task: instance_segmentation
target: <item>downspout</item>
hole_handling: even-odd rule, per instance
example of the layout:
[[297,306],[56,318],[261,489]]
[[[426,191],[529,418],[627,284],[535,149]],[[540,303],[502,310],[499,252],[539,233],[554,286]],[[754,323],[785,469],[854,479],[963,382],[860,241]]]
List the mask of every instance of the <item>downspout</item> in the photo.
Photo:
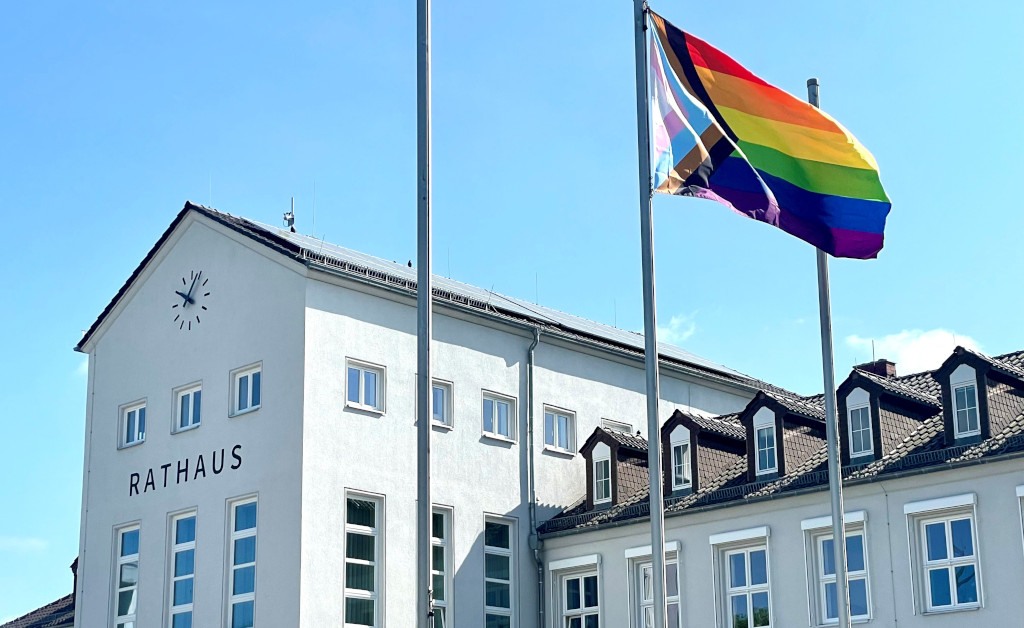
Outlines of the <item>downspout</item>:
[[543,628],[545,624],[544,619],[544,571],[542,555],[542,542],[539,538],[537,532],[538,525],[536,503],[534,432],[534,376],[535,350],[540,340],[540,327],[533,327],[533,340],[528,350],[527,359],[527,392],[528,422],[527,431],[529,498],[529,516],[530,524],[529,545],[532,550],[537,569],[538,587],[537,592],[538,628]]

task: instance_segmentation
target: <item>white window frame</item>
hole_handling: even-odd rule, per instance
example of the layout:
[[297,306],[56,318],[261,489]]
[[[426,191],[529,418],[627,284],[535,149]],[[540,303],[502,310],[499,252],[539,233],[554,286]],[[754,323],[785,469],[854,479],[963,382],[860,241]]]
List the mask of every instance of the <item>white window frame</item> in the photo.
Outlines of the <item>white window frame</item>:
[[[649,625],[653,625],[653,599],[647,599],[643,587],[645,570],[649,570],[653,576],[653,560],[650,546],[626,549],[625,555],[627,562],[629,585],[631,626],[635,628],[645,628]],[[680,628],[682,624],[681,584],[679,541],[665,541],[665,564],[667,573],[670,566],[675,566],[676,586],[676,595],[669,595],[672,587],[666,572],[666,607],[677,606],[678,625],[669,624],[668,628]],[[645,623],[648,618],[652,619],[650,624]],[[669,622],[667,614],[665,622]]]
[[1020,515],[1021,531],[1022,549],[1024,549],[1024,485],[1018,485],[1015,490],[1017,498],[1018,514]]
[[[975,381],[957,383],[951,386],[952,390],[953,418],[955,437],[960,438],[978,435],[981,433],[980,422],[980,411],[978,401],[978,387]],[[957,392],[961,390],[974,390],[974,406],[968,405],[964,408],[960,408],[957,398]],[[962,411],[967,414],[968,425],[970,425],[970,414],[973,409],[974,415],[977,426],[961,432],[960,428],[959,413]]]
[[[454,387],[452,382],[442,380],[434,379],[432,383],[431,396],[431,409],[432,425],[439,428],[448,429],[453,429],[454,425],[453,421],[454,407]],[[435,389],[439,389],[443,391],[444,399],[445,402],[443,407],[441,421],[437,420],[437,415],[434,411],[434,393]]]
[[[434,505],[432,515],[432,533],[431,537],[432,545],[431,568],[433,597],[435,614],[433,628],[451,628],[452,607],[453,581],[453,543],[452,539],[453,519],[453,508],[449,506],[442,506]],[[434,548],[441,548],[443,556],[443,570],[437,570],[433,555]],[[434,517],[438,515],[442,516],[443,538],[436,536],[433,524]],[[437,589],[434,585],[434,580],[441,576],[444,588],[443,600],[439,598]]]
[[[692,488],[692,457],[690,433],[689,429],[682,425],[677,425],[669,435],[669,441],[671,484],[672,490]],[[677,448],[681,448],[683,452],[677,452]]]
[[[755,457],[754,463],[756,476],[778,473],[778,453],[779,441],[776,426],[776,416],[774,412],[766,408],[761,408],[755,414],[753,418],[754,451]],[[772,439],[771,451],[772,457],[770,466],[762,468],[761,461],[760,433],[766,430],[770,431]]]
[[[353,564],[372,566],[374,570],[373,592],[349,588],[346,574],[343,588],[344,600],[342,611],[346,618],[343,622],[344,626],[361,627],[365,628],[366,624],[351,624],[347,622],[347,599],[362,600],[371,600],[374,605],[373,627],[384,626],[384,594],[385,578],[384,561],[385,501],[383,495],[351,490],[345,490],[345,542],[344,561],[346,565]],[[371,527],[348,523],[348,503],[350,499],[373,503],[375,507],[375,526]],[[374,559],[370,561],[348,557],[348,533],[354,533],[374,538]]]
[[[764,592],[768,593],[769,624],[766,628],[772,628],[775,615],[772,604],[771,565],[769,537],[769,529],[767,526],[712,535],[709,539],[713,552],[713,576],[715,585],[717,625],[723,628],[731,628],[731,598],[735,595],[745,595],[747,599],[748,626],[754,628],[752,614],[752,595]],[[754,585],[750,585],[750,554],[763,549],[765,557],[766,583]],[[746,585],[741,587],[731,587],[731,556],[740,553],[746,553],[744,562]]]
[[[345,373],[345,406],[351,408],[381,414],[385,414],[386,402],[386,381],[387,371],[385,366],[372,363],[352,358],[347,358]],[[375,393],[376,399],[374,404],[368,404],[365,400],[365,393],[366,389],[365,378],[367,373],[373,373],[376,377]],[[357,400],[351,400],[351,388],[350,373],[351,369],[358,372],[358,381]]]
[[[137,613],[139,597],[139,585],[141,543],[141,532],[139,523],[135,523],[122,526],[115,529],[115,546],[113,577],[113,603],[112,607],[113,625],[118,628],[129,625],[133,626],[137,625]],[[121,587],[120,576],[122,567],[132,563],[136,565],[136,578],[134,586]],[[138,539],[136,553],[122,556],[124,535],[133,531],[138,533]],[[121,594],[129,591],[134,591],[131,605],[126,615],[118,615]]]
[[[264,391],[264,384],[262,376],[262,362],[236,369],[231,372],[230,383],[230,405],[232,417],[256,411],[261,408]],[[240,386],[242,378],[248,378],[246,384],[247,399],[245,408],[241,408],[239,401]],[[259,374],[260,385],[259,390],[259,398],[255,399],[254,390],[252,383],[254,374]]]
[[[482,574],[484,582],[484,616],[491,615],[509,617],[509,625],[514,628],[518,625],[516,612],[518,608],[517,587],[517,522],[513,519],[488,515],[484,516],[484,570]],[[486,554],[505,556],[509,558],[509,581],[491,578],[486,575]],[[509,585],[509,608],[497,607],[487,605],[486,594],[486,586],[489,581]],[[504,548],[486,545],[486,527],[488,523],[507,526],[509,534],[509,548]]]
[[[599,565],[595,564],[588,567],[572,570],[564,570],[557,573],[557,579],[559,598],[555,607],[559,612],[560,626],[570,628],[572,619],[579,619],[579,628],[585,628],[587,617],[596,616],[599,627],[602,623],[601,605],[604,597],[601,591],[601,577]],[[569,581],[579,581],[580,608],[568,609],[568,595],[567,588]],[[595,578],[597,601],[597,606],[584,606],[585,600],[585,581],[589,578]]]
[[[594,504],[601,504],[610,502],[612,498],[612,489],[611,458],[610,454],[593,460]],[[598,472],[601,467],[602,463],[607,464],[607,477],[603,479],[600,477]],[[600,493],[599,488],[604,481],[607,485],[607,494],[603,497],[599,497]]]
[[[517,429],[516,398],[488,391],[483,391],[481,398],[481,428],[483,435],[489,438],[510,442],[516,442]],[[508,423],[509,435],[497,431],[498,419],[497,403],[503,403],[508,405]],[[487,418],[485,414],[488,401],[492,402],[491,425],[493,431],[488,431],[486,425]]]
[[[228,546],[227,550],[228,560],[226,568],[226,623],[227,627],[233,625],[234,605],[252,602],[253,608],[253,626],[258,625],[255,601],[259,583],[258,575],[256,571],[259,555],[259,547],[258,536],[260,507],[256,496],[249,496],[228,501],[229,514],[227,518],[228,526]],[[235,565],[235,541],[250,537],[256,538],[254,561]],[[233,591],[236,571],[250,566],[254,569],[253,586],[253,591],[236,595]],[[237,509],[248,504],[256,504],[256,523],[254,527],[236,531],[236,525]]]
[[[572,411],[545,404],[543,408],[544,418],[544,449],[554,452],[572,454],[576,454],[576,414]],[[566,447],[561,447],[558,443],[563,430],[559,429],[561,424],[559,419],[565,418]],[[548,442],[548,416],[552,417],[552,442]]]
[[[855,407],[848,408],[848,418],[847,422],[848,428],[849,450],[851,459],[873,455],[874,450],[873,441],[873,429],[870,409],[870,405],[866,404]],[[859,450],[855,449],[854,440],[854,435],[856,431],[862,434],[866,431],[866,439],[869,448]],[[855,413],[866,415],[866,428],[854,429],[854,417]]]
[[[146,415],[147,401],[145,399],[123,405],[119,409],[119,438],[118,445],[119,449],[140,445],[146,441],[147,421]],[[133,412],[135,417],[131,417],[133,429],[129,435],[129,418]]]
[[[173,628],[175,615],[188,614],[193,620],[194,598],[196,591],[195,584],[195,555],[198,517],[196,511],[192,510],[171,516],[169,536],[168,587],[168,627]],[[191,579],[193,586],[191,602],[175,606],[175,583]],[[180,576],[176,574],[176,562],[178,554],[192,550],[193,559],[192,572]],[[180,522],[189,518],[193,518],[193,540],[181,543],[177,543],[177,529]]]
[[[984,586],[980,556],[976,494],[967,494],[904,504],[904,511],[907,517],[908,540],[915,596],[915,611],[926,615],[975,610],[984,607]],[[950,522],[964,519],[970,520],[973,554],[969,557],[952,557]],[[952,580],[956,568],[972,564],[974,568],[977,602],[957,603],[957,593],[955,584]],[[950,593],[951,605],[932,606],[929,570],[947,568],[950,574]],[[925,525],[944,522],[947,547],[947,558],[933,561],[927,560],[927,540]]]
[[[200,427],[202,420],[202,382],[191,384],[175,389],[173,396],[173,413],[172,433],[178,433],[191,430]],[[188,403],[189,413],[189,425],[183,427],[181,424],[182,416],[182,401],[185,396],[189,397]],[[200,415],[198,421],[195,417],[195,395],[197,392],[200,396]]]
[[[805,552],[807,556],[809,612],[812,626],[829,626],[838,624],[838,618],[830,619],[826,617],[826,586],[837,582],[837,577],[834,571],[831,575],[824,574],[824,542],[833,540],[830,516],[813,521],[816,527],[803,526],[806,534]],[[873,614],[870,580],[870,568],[864,512],[860,510],[856,513],[848,513],[845,517],[845,537],[860,536],[863,554],[863,570],[847,570],[847,583],[853,580],[865,580],[867,614],[851,615],[851,621],[858,622],[871,621]],[[851,523],[851,519],[855,519],[858,523]],[[851,514],[857,515],[851,518]],[[849,567],[849,557],[847,563]]]
[[613,431],[632,435],[634,433],[632,425],[628,423],[620,421],[605,418],[601,418],[601,428],[607,431]]

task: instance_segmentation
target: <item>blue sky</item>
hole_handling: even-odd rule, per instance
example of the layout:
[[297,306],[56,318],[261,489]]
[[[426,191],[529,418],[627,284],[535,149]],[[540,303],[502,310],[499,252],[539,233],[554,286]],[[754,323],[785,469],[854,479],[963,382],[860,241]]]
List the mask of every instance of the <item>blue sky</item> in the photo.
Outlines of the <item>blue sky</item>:
[[[6,332],[0,369],[5,413],[0,463],[0,622],[67,594],[78,542],[86,372],[84,357],[70,350],[188,199],[275,225],[295,196],[299,230],[388,259],[415,259],[415,2],[324,2],[215,5],[211,3],[44,2],[7,4],[0,22],[0,199],[7,240],[0,253],[4,292],[0,326]],[[1024,4],[1011,2],[773,3],[722,0],[712,4],[666,1],[653,4],[664,17],[724,50],[766,80],[803,97],[808,76],[820,78],[822,105],[874,152],[893,203],[885,248],[876,262],[836,261],[831,265],[837,367],[842,375],[872,353],[897,360],[900,372],[929,368],[958,341],[994,354],[1024,348],[1023,299],[1017,290],[1024,219],[1015,191],[1024,173],[1018,73],[1024,65]],[[434,268],[457,279],[628,329],[642,329],[631,8],[630,2],[487,2],[452,0],[434,6]],[[821,389],[814,251],[808,245],[707,201],[662,197],[654,200],[659,314],[665,337],[713,360],[804,393]]]

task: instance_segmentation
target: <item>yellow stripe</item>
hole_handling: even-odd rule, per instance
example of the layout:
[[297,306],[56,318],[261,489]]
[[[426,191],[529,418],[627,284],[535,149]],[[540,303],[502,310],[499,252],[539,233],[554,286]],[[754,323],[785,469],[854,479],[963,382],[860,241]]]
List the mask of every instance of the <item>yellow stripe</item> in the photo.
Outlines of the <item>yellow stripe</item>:
[[828,132],[760,117],[726,107],[718,106],[719,111],[729,126],[741,140],[775,149],[796,158],[856,168],[878,170],[877,162],[868,150],[843,128],[844,134]]

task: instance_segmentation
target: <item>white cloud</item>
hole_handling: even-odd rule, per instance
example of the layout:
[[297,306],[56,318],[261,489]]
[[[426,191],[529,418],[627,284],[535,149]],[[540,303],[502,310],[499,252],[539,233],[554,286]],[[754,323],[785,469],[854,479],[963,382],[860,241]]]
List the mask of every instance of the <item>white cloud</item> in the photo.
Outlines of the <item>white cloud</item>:
[[935,369],[947,358],[958,345],[980,352],[980,345],[973,339],[944,329],[924,330],[908,330],[874,339],[851,335],[845,339],[847,345],[866,361],[872,350],[872,340],[874,340],[874,353],[877,359],[885,358],[896,363],[898,373],[902,375]]
[[27,537],[22,537],[0,536],[0,552],[11,552],[21,554],[43,552],[48,548],[48,542],[42,539]]
[[695,333],[696,329],[695,319],[696,313],[689,315],[679,315],[671,317],[667,327],[658,326],[657,333],[659,342],[663,342],[678,345],[685,341]]

